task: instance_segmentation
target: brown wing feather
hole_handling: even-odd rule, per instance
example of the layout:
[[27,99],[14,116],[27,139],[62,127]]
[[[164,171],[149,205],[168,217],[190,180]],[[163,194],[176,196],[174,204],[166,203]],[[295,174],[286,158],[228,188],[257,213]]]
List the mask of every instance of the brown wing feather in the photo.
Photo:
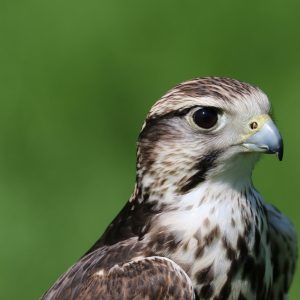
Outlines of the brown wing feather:
[[115,263],[119,260],[116,254],[122,255],[123,251],[128,251],[127,247],[114,245],[113,247],[103,247],[83,258],[69,269],[48,291],[42,298],[42,300],[53,300],[98,299],[112,300],[115,299],[157,299],[193,299],[193,289],[191,281],[186,274],[176,263],[169,259],[157,256],[145,257],[139,256],[130,260]]
[[287,295],[289,287],[290,287],[295,270],[296,263],[297,259],[297,235],[295,230],[289,219],[273,206],[268,204],[265,205],[267,210],[269,223],[269,229],[272,254],[273,276],[273,280],[272,299],[283,299],[283,295]]

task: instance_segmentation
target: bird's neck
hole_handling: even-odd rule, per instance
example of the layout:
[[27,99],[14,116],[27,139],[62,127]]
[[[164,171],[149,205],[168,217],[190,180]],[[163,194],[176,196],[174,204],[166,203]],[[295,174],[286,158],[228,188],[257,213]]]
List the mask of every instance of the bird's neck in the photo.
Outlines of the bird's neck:
[[154,198],[149,197],[146,202],[155,204],[161,211],[152,219],[148,236],[149,240],[156,239],[160,232],[168,233],[168,237],[173,236],[173,240],[178,242],[178,244],[203,243],[203,239],[217,228],[217,233],[219,239],[224,238],[236,246],[241,235],[247,238],[250,244],[254,244],[252,240],[255,234],[255,228],[261,228],[263,220],[260,217],[263,211],[262,198],[252,185],[251,180],[231,183],[227,181],[207,181],[202,183],[197,187],[188,193],[183,195],[166,195],[158,201]]
[[[250,178],[237,181],[226,181],[219,178],[218,179],[208,180],[202,183],[192,190],[185,194],[179,194],[172,193],[172,189],[168,190],[157,198],[157,194],[147,194],[146,197],[141,196],[141,199],[146,199],[146,203],[151,203],[160,210],[160,221],[164,227],[170,223],[170,227],[184,228],[184,224],[194,224],[198,226],[200,221],[208,217],[223,228],[229,228],[227,223],[233,218],[236,223],[242,223],[241,216],[251,218],[254,211],[261,209],[262,203],[262,199],[260,195],[253,186]],[[167,216],[171,216],[169,220]],[[175,216],[174,221],[172,216]]]

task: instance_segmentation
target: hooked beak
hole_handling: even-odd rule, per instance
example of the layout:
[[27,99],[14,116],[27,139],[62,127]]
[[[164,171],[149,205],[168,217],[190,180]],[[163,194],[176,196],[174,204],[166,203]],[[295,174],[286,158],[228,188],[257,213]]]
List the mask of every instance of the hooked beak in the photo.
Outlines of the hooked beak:
[[279,160],[281,161],[283,157],[283,141],[278,129],[272,120],[268,117],[269,118],[264,118],[264,121],[255,133],[251,135],[243,141],[242,145],[249,150],[255,152],[260,152],[269,153],[273,154],[276,153]]

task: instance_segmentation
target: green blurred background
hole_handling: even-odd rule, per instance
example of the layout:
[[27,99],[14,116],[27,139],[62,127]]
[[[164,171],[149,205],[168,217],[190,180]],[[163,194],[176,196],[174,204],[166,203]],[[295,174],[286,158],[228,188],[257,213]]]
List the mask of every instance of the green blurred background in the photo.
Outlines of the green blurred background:
[[[130,196],[135,178],[135,142],[144,118],[149,108],[164,92],[177,83],[197,76],[212,75],[228,76],[258,85],[268,94],[273,106],[276,119],[285,140],[285,155],[283,163],[278,163],[274,157],[264,157],[255,170],[254,181],[266,200],[275,204],[291,218],[299,232],[300,228],[299,210],[300,205],[298,193],[300,161],[299,156],[300,137],[299,128],[300,90],[300,29],[299,24],[300,2],[272,0],[264,1],[146,1],[10,0],[1,0],[0,5],[0,254],[0,299],[37,299],[54,281],[63,272],[91,246]],[[300,299],[300,274],[298,270],[289,299]]]

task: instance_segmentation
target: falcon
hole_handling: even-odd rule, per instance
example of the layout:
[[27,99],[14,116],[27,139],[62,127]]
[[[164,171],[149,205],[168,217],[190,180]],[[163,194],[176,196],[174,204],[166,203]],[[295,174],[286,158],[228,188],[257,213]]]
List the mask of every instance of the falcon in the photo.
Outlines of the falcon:
[[267,97],[259,88],[233,79],[214,77],[203,77],[184,82],[174,87],[154,104],[146,118],[138,139],[136,181],[133,194],[125,206],[90,250],[55,282],[53,286],[42,296],[42,300],[59,299],[198,299],[286,299],[295,269],[297,254],[296,232],[288,218],[272,205],[265,203],[258,191],[254,188],[251,178],[252,170],[262,153],[275,153],[280,161],[283,156],[283,144],[281,136],[270,115],[270,104]]

